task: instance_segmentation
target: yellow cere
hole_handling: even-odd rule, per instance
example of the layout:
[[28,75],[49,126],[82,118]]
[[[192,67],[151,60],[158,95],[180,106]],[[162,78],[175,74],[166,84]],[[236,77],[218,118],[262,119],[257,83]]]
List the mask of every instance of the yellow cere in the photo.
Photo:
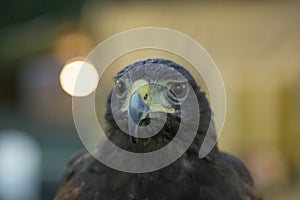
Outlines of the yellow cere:
[[151,101],[151,96],[150,92],[149,83],[145,80],[142,79],[137,81],[133,84],[131,91],[131,93],[130,97],[136,92],[138,92],[140,95],[142,99],[144,99],[145,102],[148,107]]
[[[131,89],[129,100],[131,99],[132,95],[136,92],[138,92],[141,97],[145,102],[145,103],[150,109],[150,117],[155,115],[156,111],[157,112],[174,113],[174,108],[169,108],[164,106],[160,104],[152,104],[152,96],[153,94],[151,92],[148,81],[141,79],[142,80],[137,80],[133,85]],[[125,108],[122,110],[124,111],[128,109],[128,103]]]
[[139,80],[134,83],[131,92],[131,96],[136,92],[138,92],[143,100],[144,100],[147,106],[149,106],[151,113],[150,112],[150,117],[154,114],[152,113],[161,112],[170,113],[174,113],[174,108],[169,108],[164,106],[160,104],[152,104],[152,96],[151,91],[149,87],[149,83],[145,80]]

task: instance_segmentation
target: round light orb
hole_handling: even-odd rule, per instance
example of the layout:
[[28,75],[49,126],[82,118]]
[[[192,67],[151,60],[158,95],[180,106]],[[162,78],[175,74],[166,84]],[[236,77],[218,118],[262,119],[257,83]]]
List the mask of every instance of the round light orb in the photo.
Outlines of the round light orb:
[[71,96],[80,97],[86,96],[92,93],[97,87],[99,80],[99,76],[97,71],[94,65],[89,62],[81,60],[75,60],[77,61],[68,62],[63,68],[60,74],[60,83],[63,90]]

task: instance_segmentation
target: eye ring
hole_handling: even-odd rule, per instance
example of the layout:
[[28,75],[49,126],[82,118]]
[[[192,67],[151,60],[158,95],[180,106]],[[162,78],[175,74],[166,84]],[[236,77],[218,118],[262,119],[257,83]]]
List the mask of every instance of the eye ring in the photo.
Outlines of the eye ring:
[[124,81],[120,79],[118,79],[117,81],[116,79],[115,86],[115,91],[118,97],[122,98],[124,95],[127,89],[126,85]]
[[170,94],[171,92],[172,98],[173,99],[179,101],[183,100],[187,95],[188,91],[188,87],[186,82],[176,82],[168,84],[169,92]]

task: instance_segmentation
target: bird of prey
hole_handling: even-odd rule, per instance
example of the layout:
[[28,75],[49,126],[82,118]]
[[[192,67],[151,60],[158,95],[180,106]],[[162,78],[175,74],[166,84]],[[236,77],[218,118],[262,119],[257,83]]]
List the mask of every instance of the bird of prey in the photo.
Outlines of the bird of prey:
[[[255,188],[253,180],[245,165],[235,156],[219,151],[217,145],[213,146],[211,150],[205,157],[199,158],[199,150],[208,132],[215,132],[209,126],[212,116],[212,112],[205,94],[188,71],[178,64],[172,61],[163,59],[149,59],[131,64],[115,75],[115,89],[108,96],[105,116],[106,126],[105,133],[111,142],[125,150],[138,153],[151,152],[159,149],[170,143],[177,133],[181,122],[186,121],[197,124],[197,133],[188,149],[177,159],[170,164],[160,169],[143,173],[135,173],[125,172],[110,168],[99,161],[88,152],[81,152],[70,161],[65,173],[62,185],[54,199],[59,200],[105,200],[109,199],[120,200],[178,200],[184,199],[195,200],[257,200],[262,199]],[[185,113],[181,112],[179,104],[189,100],[189,96],[193,91],[198,101],[197,109],[188,103]],[[199,109],[199,119],[189,118],[189,114],[194,112]],[[140,137],[144,132],[149,133],[155,131],[159,132],[149,137]],[[110,154],[110,159],[114,159],[113,153]],[[185,134],[191,134],[187,128]],[[161,116],[165,116],[165,120],[162,120]],[[126,129],[130,134],[125,133]]]

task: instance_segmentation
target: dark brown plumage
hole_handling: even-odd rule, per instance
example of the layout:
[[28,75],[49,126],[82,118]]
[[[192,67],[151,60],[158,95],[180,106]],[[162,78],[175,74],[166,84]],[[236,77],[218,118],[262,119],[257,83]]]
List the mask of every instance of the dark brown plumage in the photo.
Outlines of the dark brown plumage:
[[[72,159],[67,168],[62,185],[56,196],[55,200],[65,200],[114,199],[118,200],[125,199],[145,199],[149,200],[164,199],[168,200],[174,199],[221,200],[258,200],[260,197],[255,189],[253,181],[250,174],[244,164],[237,158],[229,154],[221,153],[215,145],[212,150],[207,156],[201,159],[198,156],[199,149],[208,130],[212,113],[204,92],[202,92],[191,75],[181,66],[171,61],[159,59],[150,59],[132,64],[117,74],[116,80],[127,74],[133,75],[139,70],[148,65],[154,68],[148,72],[154,75],[142,76],[147,79],[161,79],[159,70],[154,70],[157,65],[162,64],[182,74],[189,82],[197,97],[199,103],[200,117],[198,132],[192,144],[186,152],[178,159],[168,166],[156,171],[145,173],[127,173],[118,171],[110,168],[101,163],[87,152],[80,153]],[[175,135],[179,125],[181,115],[175,111],[174,114],[168,114],[166,123],[161,131],[151,138],[139,138],[136,144],[132,143],[129,135],[125,134],[117,125],[112,114],[111,104],[112,92],[108,98],[105,118],[107,123],[106,134],[112,142],[124,149],[135,152],[148,152],[162,147],[172,140]],[[134,77],[135,80],[141,77]]]

